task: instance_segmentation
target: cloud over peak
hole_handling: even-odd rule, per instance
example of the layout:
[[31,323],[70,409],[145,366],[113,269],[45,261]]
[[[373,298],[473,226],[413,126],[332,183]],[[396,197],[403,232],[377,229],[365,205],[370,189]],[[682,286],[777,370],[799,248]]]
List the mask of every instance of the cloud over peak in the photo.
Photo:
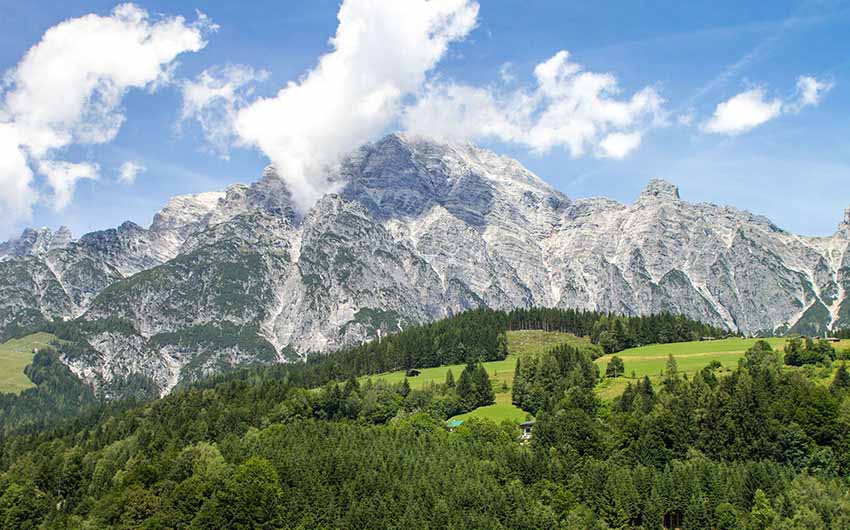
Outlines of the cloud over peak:
[[273,97],[262,98],[239,110],[235,118],[235,130],[242,143],[256,147],[266,154],[289,185],[297,205],[304,210],[335,185],[326,178],[328,166],[334,164],[341,155],[382,133],[397,115],[403,98],[418,91],[428,73],[445,54],[450,43],[464,38],[475,27],[479,6],[471,0],[413,0],[405,2],[379,2],[372,0],[345,0],[338,11],[338,30],[330,42],[333,50],[320,58],[317,65],[298,81],[290,82]]
[[508,90],[460,85],[450,82],[429,84],[418,101],[406,109],[402,121],[407,131],[453,139],[473,139],[491,138],[523,145],[538,153],[544,153],[556,147],[563,147],[574,157],[583,156],[589,149],[599,157],[622,158],[639,146],[644,131],[665,122],[664,100],[653,87],[645,87],[626,99],[621,97],[617,80],[613,75],[585,70],[581,65],[570,60],[569,52],[562,50],[534,68],[534,78],[536,85],[532,90],[524,89]]

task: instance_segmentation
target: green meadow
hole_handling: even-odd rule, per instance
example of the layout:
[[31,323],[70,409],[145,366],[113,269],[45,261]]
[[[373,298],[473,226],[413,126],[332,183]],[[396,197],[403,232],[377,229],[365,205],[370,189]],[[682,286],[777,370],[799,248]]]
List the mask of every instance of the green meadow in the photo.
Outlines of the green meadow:
[[496,422],[509,421],[519,423],[526,420],[528,414],[512,404],[510,392],[501,392],[496,394],[495,404],[477,408],[470,412],[455,416],[450,419],[467,420],[471,418],[486,418]]
[[32,362],[33,350],[48,347],[55,338],[52,334],[40,332],[18,339],[12,339],[0,345],[0,393],[19,393],[24,390],[35,386],[29,378],[24,373],[24,368]]
[[[588,339],[566,333],[535,331],[512,331],[507,333],[509,355],[504,360],[487,362],[483,363],[498,393],[504,386],[511,387],[517,358],[524,355],[542,353],[560,344],[588,342]],[[451,370],[456,379],[465,366],[461,364],[446,366],[420,369],[420,376],[407,378],[411,388],[421,388],[431,384],[440,384],[445,382],[447,372]],[[404,370],[375,375],[365,376],[359,379],[361,383],[370,378],[374,381],[381,380],[391,384],[403,382],[405,375]]]
[[[679,373],[694,373],[716,360],[725,369],[733,369],[743,355],[758,339],[731,338],[711,341],[699,341],[651,345],[628,349],[614,354],[600,357],[596,362],[603,374],[608,362],[615,355],[623,360],[626,378],[637,377],[660,375],[665,369],[669,355],[673,355]],[[781,349],[786,341],[782,338],[764,338],[775,349]]]
[[[505,420],[521,422],[525,419],[526,413],[511,404],[511,389],[517,358],[527,355],[535,355],[545,352],[554,347],[566,343],[587,343],[588,339],[566,333],[531,330],[532,331],[511,331],[507,333],[509,355],[503,360],[483,363],[496,392],[496,404],[482,407],[453,419],[466,419],[470,417],[485,417],[498,422]],[[451,370],[456,379],[464,368],[463,364],[454,365],[420,369],[420,376],[407,378],[411,388],[422,388],[430,384],[441,384],[445,382],[447,371]],[[381,380],[391,384],[402,382],[406,376],[403,370],[360,378],[361,383],[370,378],[374,381]]]

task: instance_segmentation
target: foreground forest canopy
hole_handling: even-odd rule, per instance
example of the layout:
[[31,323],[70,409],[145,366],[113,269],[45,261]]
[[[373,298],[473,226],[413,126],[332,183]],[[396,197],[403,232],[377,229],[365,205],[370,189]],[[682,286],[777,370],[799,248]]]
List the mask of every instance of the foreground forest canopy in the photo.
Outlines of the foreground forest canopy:
[[[643,378],[610,403],[601,402],[592,390],[600,375],[592,359],[601,347],[564,344],[537,356],[521,359],[512,391],[513,402],[537,417],[530,444],[519,443],[517,426],[471,419],[451,433],[445,429],[445,418],[491,400],[477,362],[505,355],[502,336],[507,328],[542,327],[592,335],[597,343],[609,331],[624,342],[644,343],[628,330],[641,330],[649,337],[689,337],[711,333],[694,322],[669,315],[637,320],[542,310],[510,313],[476,311],[397,335],[391,339],[288,366],[258,367],[227,374],[144,405],[114,403],[94,410],[58,427],[7,434],[2,443],[0,486],[0,528],[290,529],[335,528],[550,528],[554,529],[659,528],[670,520],[686,529],[845,529],[850,527],[850,376],[842,363],[829,385],[816,384],[801,370],[784,366],[782,353],[759,341],[732,372],[720,374],[712,365],[691,377],[677,373],[675,362],[668,366],[660,385]],[[356,379],[371,371],[462,361],[468,368],[444,383],[414,390],[408,384]],[[459,338],[473,335],[481,348]],[[382,354],[372,366],[369,352]]]

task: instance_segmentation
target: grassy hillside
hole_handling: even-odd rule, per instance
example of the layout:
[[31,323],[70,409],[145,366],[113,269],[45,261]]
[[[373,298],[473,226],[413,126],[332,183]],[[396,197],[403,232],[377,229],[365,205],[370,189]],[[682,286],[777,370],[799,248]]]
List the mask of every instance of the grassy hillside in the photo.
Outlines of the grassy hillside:
[[[626,377],[631,377],[633,371],[635,377],[652,376],[658,375],[664,370],[669,355],[673,355],[676,360],[678,371],[684,373],[694,373],[713,361],[719,361],[724,368],[732,368],[736,366],[738,360],[758,339],[731,338],[722,340],[685,342],[666,344],[657,344],[628,349],[612,355],[606,355],[595,361],[603,371],[613,355],[620,357],[624,363]],[[782,337],[765,339],[776,349],[781,349],[785,341]]]
[[[498,422],[506,419],[514,421],[524,421],[526,413],[511,404],[511,389],[517,358],[525,355],[542,353],[558,345],[568,343],[586,343],[590,340],[567,333],[527,330],[529,331],[507,331],[509,356],[503,360],[483,363],[494,386],[496,393],[496,404],[480,408],[457,417],[457,419],[465,419],[469,417],[485,417]],[[407,378],[411,388],[421,388],[431,384],[440,384],[445,382],[447,371],[451,370],[456,379],[465,367],[462,363],[454,365],[420,369],[420,376]],[[388,373],[360,378],[361,383],[368,379],[381,380],[392,384],[402,382],[405,377],[405,371],[396,371]]]
[[[588,342],[587,338],[581,338],[568,333],[536,331],[507,331],[509,356],[503,360],[483,363],[490,377],[497,386],[497,391],[501,389],[503,383],[509,387],[512,382],[517,357],[526,354],[535,354],[544,352],[555,346],[566,343],[577,343]],[[454,365],[420,369],[421,375],[407,379],[412,388],[421,388],[428,385],[445,382],[446,374],[450,369],[456,379],[464,367],[463,363]],[[383,374],[361,377],[359,381],[363,382],[368,379],[384,381],[391,384],[402,382],[405,377],[405,371],[396,371]]]
[[[653,383],[659,383],[669,355],[673,355],[677,364],[677,371],[681,373],[694,374],[713,361],[717,361],[722,365],[721,372],[734,369],[744,353],[758,340],[766,340],[776,350],[781,351],[785,344],[786,338],[749,339],[745,338],[732,338],[723,340],[686,342],[666,344],[656,344],[624,350],[615,354],[606,355],[596,360],[602,374],[613,355],[619,356],[623,360],[625,371],[624,377],[604,380],[597,388],[597,394],[603,399],[609,400],[619,396],[632,378],[633,372],[635,378],[649,376]],[[850,347],[850,340],[843,340],[833,346],[839,352]],[[823,378],[823,384],[827,384],[832,378]]]
[[52,335],[44,332],[40,332],[22,338],[10,340],[0,345],[0,393],[19,393],[24,390],[35,386],[32,382],[24,373],[24,368],[33,361],[33,350],[48,347],[51,341],[56,338]]
[[501,392],[496,394],[496,400],[495,404],[478,408],[470,412],[456,416],[450,419],[467,420],[471,418],[486,418],[498,422],[507,420],[518,423],[524,421],[528,414],[512,404],[510,392]]

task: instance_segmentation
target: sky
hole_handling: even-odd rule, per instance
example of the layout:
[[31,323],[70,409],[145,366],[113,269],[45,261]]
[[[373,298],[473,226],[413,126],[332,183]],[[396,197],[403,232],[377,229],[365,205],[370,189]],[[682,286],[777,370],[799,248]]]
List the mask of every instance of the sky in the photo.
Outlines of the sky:
[[264,167],[273,162],[292,190],[298,207],[304,210],[338,185],[325,179],[326,169],[348,151],[396,130],[452,141],[470,141],[515,158],[571,198],[606,196],[629,204],[654,176],[674,182],[686,201],[726,204],[765,215],[786,230],[807,235],[832,234],[850,201],[850,2],[829,0],[752,2],[410,0],[137,2],[130,4],[95,1],[0,1],[0,230],[2,240],[27,227],[68,225],[76,235],[131,220],[146,227],[171,195],[217,190],[258,179]]

